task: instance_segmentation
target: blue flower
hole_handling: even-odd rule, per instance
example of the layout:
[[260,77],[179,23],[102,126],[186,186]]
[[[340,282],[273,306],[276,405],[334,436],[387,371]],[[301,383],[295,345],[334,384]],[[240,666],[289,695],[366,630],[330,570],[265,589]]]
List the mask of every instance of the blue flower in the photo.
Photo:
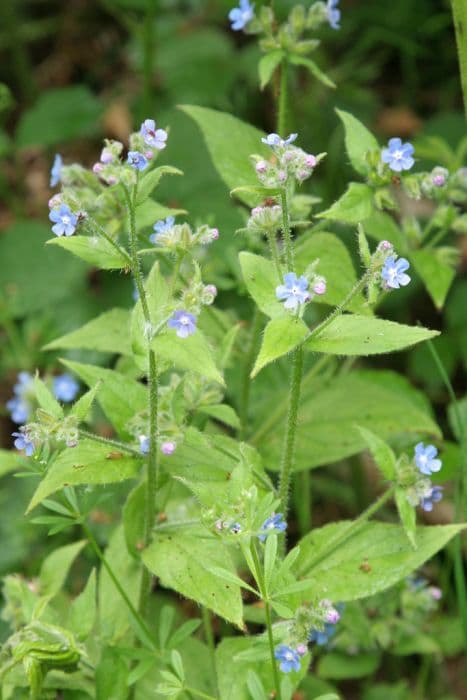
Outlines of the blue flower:
[[398,172],[411,169],[415,162],[413,157],[414,149],[413,145],[407,142],[403,144],[400,138],[391,138],[388,142],[388,147],[383,149],[381,155],[381,159],[384,163],[388,164],[391,170]]
[[79,383],[70,375],[65,373],[54,378],[53,383],[53,392],[55,397],[59,400],[68,403],[74,400],[79,390]]
[[18,397],[14,397],[6,403],[6,408],[10,411],[11,419],[14,422],[18,424],[23,424],[28,420],[31,410],[29,404]]
[[174,216],[169,216],[164,220],[160,220],[155,223],[153,227],[155,233],[150,235],[150,240],[153,244],[157,244],[157,239],[159,235],[170,230],[173,226],[175,222]]
[[437,472],[441,469],[442,463],[440,459],[436,459],[438,452],[437,448],[435,446],[431,445],[424,446],[422,441],[415,446],[415,463],[421,473],[427,475]]
[[56,154],[54,160],[50,173],[50,187],[55,187],[61,180],[61,171],[63,164],[63,160],[60,154]]
[[234,8],[230,11],[228,16],[231,23],[231,29],[235,31],[243,30],[248,23],[254,18],[254,4],[250,4],[249,0],[239,0],[239,8]]
[[341,13],[337,6],[340,0],[328,0],[327,3],[326,9],[329,23],[331,27],[336,30],[340,29],[339,20],[340,22]]
[[425,512],[431,512],[433,508],[434,503],[438,502],[442,499],[443,495],[441,486],[433,486],[430,495],[420,499],[420,505]]
[[387,257],[382,268],[381,275],[385,283],[384,287],[388,288],[397,289],[410,283],[411,279],[409,275],[405,274],[405,272],[410,266],[409,262],[404,258],[400,258],[396,260],[395,256],[392,255]]
[[176,335],[181,338],[186,338],[196,331],[196,317],[192,314],[182,310],[174,312],[167,325],[171,328],[176,330]]
[[62,204],[58,210],[54,209],[49,213],[49,219],[56,224],[52,228],[53,233],[58,236],[71,236],[75,232],[77,224],[77,216],[72,212],[67,204]]
[[276,295],[279,300],[285,301],[284,308],[289,309],[296,310],[299,305],[305,303],[310,300],[311,296],[308,290],[309,283],[308,279],[304,276],[297,277],[295,273],[291,272],[284,275],[284,285],[280,285],[276,287]]
[[160,150],[165,149],[168,135],[166,131],[162,129],[156,129],[156,122],[152,119],[146,119],[141,126],[140,132],[143,137],[144,141],[147,145]]
[[148,165],[148,161],[146,157],[141,153],[137,151],[129,151],[127,158],[127,163],[137,170],[141,171],[145,169]]
[[274,654],[276,659],[280,661],[280,670],[286,673],[293,671],[300,671],[300,655],[296,650],[291,647],[287,645],[279,645],[275,650]]
[[139,439],[140,445],[140,450],[142,454],[148,454],[150,449],[150,440],[147,436],[143,435],[140,435],[138,439]]
[[33,454],[35,449],[34,444],[24,433],[20,432],[13,432],[12,436],[16,438],[14,441],[14,445],[17,450],[24,450],[27,457],[29,457]]
[[286,139],[282,139],[279,135],[275,133],[271,133],[266,137],[262,137],[261,141],[265,144],[274,147],[285,147],[291,144],[297,139],[298,135],[297,133],[293,133],[289,135]]
[[261,528],[261,533],[264,533],[257,536],[262,541],[266,540],[267,535],[274,531],[279,532],[283,532],[287,529],[287,524],[284,520],[282,513],[273,513],[270,517],[266,519]]
[[309,634],[308,640],[315,643],[320,646],[326,645],[329,641],[336,633],[336,628],[334,624],[329,623],[325,623],[323,630],[312,629]]

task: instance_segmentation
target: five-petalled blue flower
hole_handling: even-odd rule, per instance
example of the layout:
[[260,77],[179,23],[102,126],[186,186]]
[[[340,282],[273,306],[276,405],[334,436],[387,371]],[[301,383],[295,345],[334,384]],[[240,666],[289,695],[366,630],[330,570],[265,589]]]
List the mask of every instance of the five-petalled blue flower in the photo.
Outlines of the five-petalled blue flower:
[[53,233],[59,237],[65,235],[66,237],[73,235],[76,229],[78,218],[70,209],[68,205],[63,203],[58,210],[54,209],[49,213],[49,219],[53,222],[55,222],[52,228]]
[[34,452],[35,447],[33,442],[29,439],[25,433],[19,432],[13,432],[12,435],[14,438],[15,436],[14,445],[17,450],[24,450],[27,457],[31,457]]
[[65,403],[68,403],[74,400],[79,390],[79,383],[70,375],[65,373],[54,378],[53,383],[53,391],[55,398]]
[[438,453],[438,451],[436,447],[432,445],[425,446],[422,441],[415,446],[415,463],[421,473],[427,475],[440,471],[442,464],[441,460],[436,458]]
[[381,160],[388,165],[391,170],[398,172],[411,169],[415,162],[413,157],[414,149],[413,145],[408,142],[403,144],[401,139],[397,137],[398,138],[391,138],[388,142],[388,147],[383,149],[381,153]]
[[254,17],[254,4],[252,4],[247,0],[239,0],[239,7],[231,9],[228,16],[231,23],[231,29],[235,31],[242,31],[246,26]]
[[272,133],[267,136],[262,138],[261,140],[263,143],[272,147],[280,147],[284,148],[292,143],[297,139],[298,135],[297,133],[290,134],[287,138],[283,139],[277,133]]
[[196,331],[196,317],[187,311],[179,310],[174,312],[174,313],[167,323],[169,327],[176,330],[176,335],[181,338],[186,338]]
[[283,532],[287,529],[287,524],[284,518],[282,513],[273,513],[270,517],[266,519],[261,528],[260,535],[259,533],[258,537],[261,541],[265,541],[266,537],[273,532]]
[[61,178],[61,171],[63,164],[63,160],[60,154],[56,154],[54,160],[50,173],[50,187],[55,187],[60,182]]
[[160,220],[156,222],[153,226],[155,233],[150,235],[150,241],[155,244],[159,235],[170,230],[174,225],[175,219],[173,216],[169,216],[164,220]]
[[426,496],[420,500],[420,505],[425,512],[431,512],[433,508],[434,503],[438,502],[443,498],[442,490],[442,486],[433,486],[433,487],[429,496]]
[[286,673],[293,671],[300,671],[300,656],[298,652],[290,646],[282,644],[276,647],[274,654],[276,659],[280,661],[280,670]]
[[409,262],[404,258],[399,258],[396,260],[395,256],[390,255],[386,258],[384,265],[381,271],[381,275],[384,282],[384,286],[387,288],[396,289],[409,284],[411,280],[410,276],[406,274],[406,271],[410,266]]
[[146,119],[141,126],[140,132],[143,137],[144,141],[148,146],[161,150],[165,148],[168,135],[164,129],[157,129],[156,126],[155,120],[151,119]]
[[284,275],[284,284],[276,287],[276,296],[280,301],[284,301],[284,308],[294,310],[301,304],[303,304],[310,300],[311,296],[308,290],[309,284],[308,279],[304,276],[297,277],[295,273],[291,272]]
[[148,161],[146,157],[141,153],[137,151],[129,151],[127,158],[127,163],[137,170],[141,171],[145,169],[148,165]]

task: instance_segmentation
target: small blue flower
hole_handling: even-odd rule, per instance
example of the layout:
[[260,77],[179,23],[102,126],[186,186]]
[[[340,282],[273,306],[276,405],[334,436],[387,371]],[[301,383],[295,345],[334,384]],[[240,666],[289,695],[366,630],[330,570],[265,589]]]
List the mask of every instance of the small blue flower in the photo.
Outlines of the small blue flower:
[[238,522],[234,522],[229,528],[231,533],[235,534],[239,534],[242,530],[242,526]]
[[60,154],[56,154],[54,160],[50,173],[50,187],[52,188],[56,186],[61,180],[61,171],[63,164],[63,160]]
[[280,661],[280,670],[286,673],[293,671],[300,671],[300,655],[296,650],[291,647],[287,645],[279,645],[275,650],[274,654],[276,659]]
[[167,325],[171,328],[176,330],[176,335],[181,338],[186,338],[196,331],[196,317],[192,314],[182,310],[174,312]]
[[283,147],[283,148],[292,143],[297,139],[298,135],[297,133],[293,133],[289,135],[286,139],[282,139],[279,135],[275,133],[271,133],[266,137],[262,137],[261,141],[265,144],[270,146],[274,148],[275,147]]
[[443,495],[441,486],[433,486],[430,495],[425,497],[420,500],[420,505],[425,512],[432,512],[434,503],[438,502],[442,499]]
[[294,310],[301,304],[303,304],[310,300],[311,296],[308,290],[309,284],[308,279],[304,276],[297,277],[295,273],[291,272],[284,275],[284,285],[280,285],[276,287],[276,296],[280,301],[285,301],[284,308]]
[[410,266],[409,262],[404,258],[400,258],[396,260],[395,256],[392,255],[387,257],[382,268],[381,275],[385,283],[384,285],[386,288],[397,289],[410,283],[411,279],[409,275],[405,274],[405,272]]
[[438,451],[435,446],[431,445],[424,446],[422,441],[415,446],[415,463],[421,473],[429,476],[433,473],[440,471],[442,465],[442,461],[436,458]]
[[403,144],[401,138],[391,138],[388,142],[388,147],[383,149],[381,155],[381,160],[388,165],[391,170],[398,172],[411,169],[415,162],[413,157],[414,149],[413,145],[408,142]]
[[34,444],[24,433],[20,432],[13,432],[12,436],[16,438],[14,441],[14,445],[17,450],[24,450],[27,457],[31,457],[35,450]]
[[22,424],[26,422],[30,415],[31,410],[29,404],[18,397],[14,397],[6,403],[6,408],[10,411],[11,419],[14,422],[18,424]]
[[63,402],[68,403],[74,400],[79,390],[79,383],[70,375],[65,373],[54,378],[53,383],[53,392],[56,399]]
[[162,129],[156,129],[156,122],[152,119],[146,119],[141,126],[140,132],[143,137],[144,141],[148,146],[161,150],[165,148],[168,135],[166,131]]
[[127,163],[137,170],[140,171],[144,170],[148,165],[148,161],[146,157],[141,153],[137,151],[129,151],[127,158]]
[[250,4],[249,0],[239,0],[239,8],[234,8],[230,11],[228,16],[231,23],[231,29],[235,31],[242,31],[246,26],[254,17],[254,4]]
[[159,235],[170,230],[174,226],[175,220],[174,216],[169,216],[164,220],[160,220],[155,223],[153,227],[155,233],[151,235],[149,240],[154,244],[157,244],[157,239]]
[[340,0],[328,0],[327,3],[326,9],[329,23],[331,27],[336,30],[340,29],[339,20],[340,22],[341,13],[337,6]]
[[261,541],[265,541],[267,535],[273,532],[283,532],[287,529],[287,524],[284,520],[282,513],[273,513],[270,517],[266,519],[261,528],[261,534],[258,535],[258,537]]
[[315,642],[317,645],[322,646],[326,645],[329,641],[336,633],[336,626],[330,623],[325,623],[323,630],[312,629],[309,634],[308,640],[311,642]]
[[150,449],[150,438],[144,435],[140,435],[138,439],[139,439],[140,445],[140,450],[142,454],[148,454]]
[[77,216],[72,212],[67,204],[61,204],[58,210],[54,209],[50,212],[49,217],[50,220],[56,223],[52,227],[53,233],[58,236],[71,236],[75,232],[77,224]]

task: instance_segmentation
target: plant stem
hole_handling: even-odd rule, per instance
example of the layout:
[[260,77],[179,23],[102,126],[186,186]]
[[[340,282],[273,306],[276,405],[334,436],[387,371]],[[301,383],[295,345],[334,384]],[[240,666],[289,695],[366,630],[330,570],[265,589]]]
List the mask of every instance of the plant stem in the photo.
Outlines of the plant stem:
[[195,696],[202,698],[204,700],[217,700],[215,697],[207,694],[202,691],[197,690],[190,687],[185,686],[184,689],[186,692],[190,693]]
[[465,0],[452,0],[452,10],[455,30],[459,64],[465,114],[467,119],[467,4]]
[[119,245],[105,230],[96,220],[88,216],[85,227],[93,236],[95,233],[92,229],[93,225],[97,229],[98,233],[115,249],[117,253],[123,257],[127,262],[130,267],[131,265],[131,259],[126,250]]
[[[150,446],[147,464],[145,517],[144,544],[149,544],[155,519],[156,507],[156,495],[158,490],[159,472],[158,427],[158,379],[155,353],[151,346],[151,335],[152,323],[137,250],[136,209],[138,179],[133,188],[132,196],[125,190],[129,209],[130,229],[129,233],[131,266],[132,272],[139,295],[145,321],[148,330],[147,334],[148,350],[148,390],[149,432]],[[147,569],[143,566],[138,610],[144,615],[147,609],[150,591],[151,575]]]
[[278,105],[277,128],[280,136],[285,137],[288,123],[288,62],[287,58],[284,58],[281,63],[279,97]]
[[134,620],[138,626],[145,640],[154,652],[157,648],[151,633],[144,620],[138,612],[128,596],[98,544],[90,528],[86,523],[82,523],[83,529],[96,555],[99,559],[109,575],[121,597],[128,608]]
[[155,17],[157,0],[147,0],[147,9],[145,18],[142,29],[143,59],[143,95],[142,104],[143,110],[142,118],[145,118],[151,114],[152,108],[152,81],[154,69],[155,37]]
[[261,332],[263,325],[263,315],[256,306],[255,309],[252,324],[250,340],[243,368],[241,396],[239,409],[241,426],[240,433],[240,437],[243,441],[246,437],[248,432],[248,422],[249,404],[251,389],[251,380],[250,375],[258,349],[261,336]]
[[209,649],[211,663],[212,669],[213,677],[215,681],[217,680],[216,675],[215,647],[215,641],[212,626],[212,620],[211,615],[209,609],[204,606],[201,606],[201,610],[202,616],[204,633],[205,639]]
[[79,431],[80,436],[106,445],[110,448],[114,447],[115,448],[122,451],[140,458],[142,457],[141,453],[138,449],[133,448],[126,444],[119,441],[103,437],[87,431],[80,428]]
[[289,272],[293,271],[294,259],[292,241],[290,223],[288,203],[288,194],[285,188],[281,190],[281,201],[283,220],[283,236],[285,259],[288,273]]
[[296,437],[298,418],[298,412],[300,396],[303,367],[303,346],[301,345],[293,352],[292,368],[287,425],[283,454],[280,471],[279,488],[280,509],[286,519],[287,514],[291,476],[293,469],[294,452]]
[[[434,362],[442,379],[452,403],[460,446],[461,467],[459,477],[456,482],[454,502],[455,520],[465,522],[467,507],[467,435],[461,411],[451,382],[440,357],[432,341],[428,340],[428,346]],[[467,590],[466,579],[463,562],[462,537],[459,532],[454,541],[454,575],[457,598],[463,629],[465,647],[467,650]]]
[[279,282],[282,283],[282,273],[281,269],[280,258],[276,238],[276,234],[274,230],[270,229],[267,233],[267,235],[271,256],[274,262]]

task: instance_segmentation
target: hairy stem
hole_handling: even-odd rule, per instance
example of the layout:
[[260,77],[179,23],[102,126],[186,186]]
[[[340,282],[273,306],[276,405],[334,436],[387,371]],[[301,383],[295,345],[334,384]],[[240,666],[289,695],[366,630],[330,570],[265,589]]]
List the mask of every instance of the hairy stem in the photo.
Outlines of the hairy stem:
[[285,440],[281,466],[280,471],[279,488],[280,510],[286,518],[288,507],[291,477],[293,469],[293,464],[298,418],[298,412],[301,389],[301,383],[303,368],[303,346],[300,346],[293,352],[291,386],[290,384],[289,406]]
[[116,440],[103,437],[90,432],[86,430],[79,428],[79,434],[80,436],[94,441],[99,443],[104,444],[110,448],[115,448],[122,451],[140,458],[142,456],[140,451],[126,444]]
[[285,188],[281,190],[281,201],[283,220],[283,237],[285,261],[287,268],[287,272],[293,272],[294,260],[291,231],[290,222],[288,202],[288,194]]
[[467,4],[465,0],[452,0],[452,10],[455,30],[459,64],[465,114],[467,119]]
[[278,105],[277,128],[280,136],[285,138],[288,124],[288,62],[287,58],[284,58],[281,63],[279,96]]
[[279,253],[276,238],[276,231],[269,229],[267,235],[271,256],[273,260],[276,269],[278,280],[282,284],[282,274]]

